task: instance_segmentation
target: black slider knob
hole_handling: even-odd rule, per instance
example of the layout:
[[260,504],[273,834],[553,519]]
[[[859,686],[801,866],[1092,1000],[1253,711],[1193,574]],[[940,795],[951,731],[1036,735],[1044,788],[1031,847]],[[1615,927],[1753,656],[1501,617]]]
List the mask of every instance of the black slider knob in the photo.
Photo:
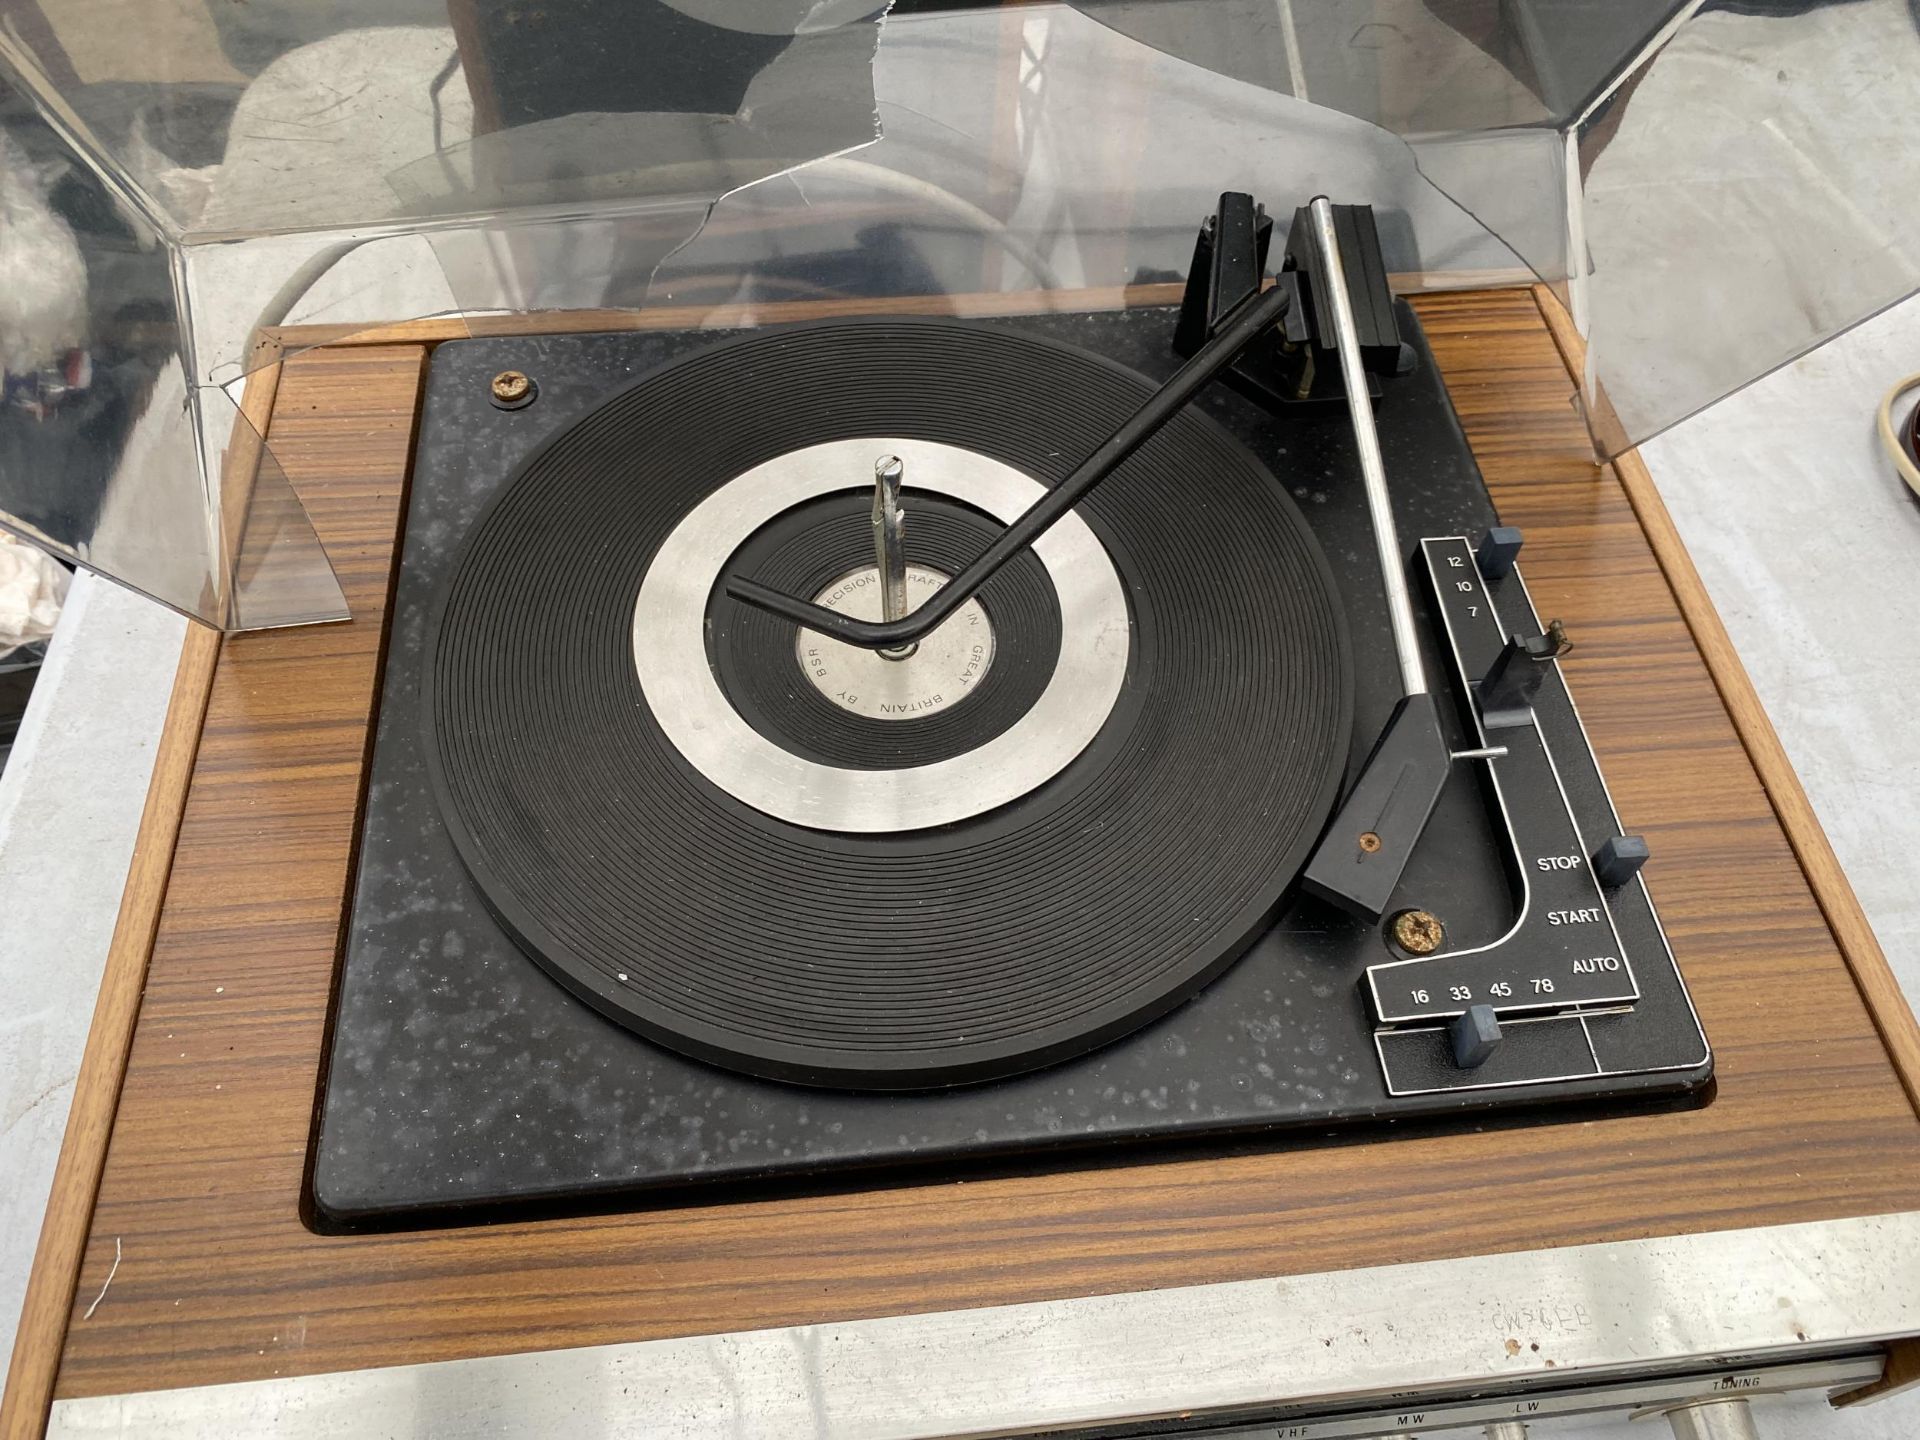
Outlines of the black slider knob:
[[1502,578],[1513,569],[1523,543],[1523,534],[1519,528],[1510,526],[1494,526],[1487,531],[1476,551],[1475,562],[1482,576],[1489,581]]
[[1455,1065],[1465,1069],[1477,1068],[1486,1062],[1502,1040],[1502,1031],[1492,1006],[1481,1003],[1469,1006],[1467,1010],[1450,1022],[1448,1034]]
[[1624,885],[1638,873],[1650,855],[1648,844],[1642,837],[1635,835],[1618,835],[1607,840],[1592,857],[1592,870],[1599,883],[1610,891]]

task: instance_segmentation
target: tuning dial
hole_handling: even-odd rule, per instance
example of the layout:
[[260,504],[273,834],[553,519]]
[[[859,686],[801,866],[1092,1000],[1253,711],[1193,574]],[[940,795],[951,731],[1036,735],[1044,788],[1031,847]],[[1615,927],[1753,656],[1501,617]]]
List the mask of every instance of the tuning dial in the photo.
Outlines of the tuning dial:
[[1676,1440],[1760,1440],[1747,1401],[1742,1399],[1704,1401],[1668,1412],[1668,1418]]

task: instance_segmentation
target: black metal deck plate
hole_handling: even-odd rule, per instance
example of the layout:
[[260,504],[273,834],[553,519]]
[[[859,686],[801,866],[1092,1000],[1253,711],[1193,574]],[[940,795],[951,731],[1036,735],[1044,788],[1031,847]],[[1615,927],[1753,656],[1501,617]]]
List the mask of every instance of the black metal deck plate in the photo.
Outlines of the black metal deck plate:
[[[1335,1127],[1417,1120],[1483,1122],[1489,1110],[1592,1114],[1592,1106],[1677,1102],[1701,1094],[1711,1069],[1704,1042],[1641,885],[1629,885],[1611,903],[1640,993],[1632,1007],[1598,1019],[1507,1025],[1508,1038],[1478,1071],[1455,1068],[1435,1025],[1378,1025],[1367,967],[1392,959],[1376,930],[1313,900],[1295,901],[1244,955],[1189,1002],[1106,1047],[1025,1076],[924,1094],[858,1094],[755,1079],[674,1053],[617,1025],[574,997],[517,947],[479,895],[440,819],[421,743],[423,654],[434,604],[464,535],[510,473],[549,436],[651,368],[713,341],[713,334],[624,334],[472,340],[439,347],[430,370],[403,540],[359,857],[311,1172],[313,1216],[323,1226],[377,1226],[564,1208],[634,1206],[726,1186],[729,1193],[958,1173],[983,1164],[1092,1164],[1151,1157],[1175,1141],[1300,1144]],[[1278,420],[1218,385],[1200,404],[1272,468],[1314,529],[1344,599],[1355,659],[1353,756],[1362,758],[1398,697],[1398,678],[1345,416],[1332,406]],[[1423,362],[1413,375],[1385,382],[1378,426],[1404,537],[1478,537],[1496,518],[1412,313],[1401,311]],[[1457,765],[1392,905],[1427,904],[1445,916],[1449,948],[1495,944],[1515,926],[1514,856],[1488,802],[1483,765]],[[1172,371],[1170,309],[984,321],[1083,347],[1157,380]],[[1565,693],[1548,687],[1539,709],[1552,744],[1566,804],[1589,837],[1617,824]],[[537,378],[539,401],[512,413],[487,403],[489,377],[508,367]],[[1442,704],[1456,749],[1481,743],[1457,684]],[[1494,595],[1508,626],[1536,623],[1515,575]],[[1449,638],[1426,607],[1429,673],[1453,674]]]

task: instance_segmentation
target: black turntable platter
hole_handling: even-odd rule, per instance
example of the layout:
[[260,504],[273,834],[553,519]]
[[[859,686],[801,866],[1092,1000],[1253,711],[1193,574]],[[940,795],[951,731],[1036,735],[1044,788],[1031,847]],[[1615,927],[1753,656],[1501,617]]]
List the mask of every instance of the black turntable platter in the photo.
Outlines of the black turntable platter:
[[[642,378],[551,438],[506,482],[471,534],[446,586],[427,647],[427,755],[451,834],[488,905],[535,959],[602,1013],[675,1050],[755,1074],[818,1085],[901,1090],[988,1080],[1051,1064],[1131,1031],[1202,988],[1269,924],[1331,808],[1351,733],[1351,668],[1341,601],[1318,541],[1272,471],[1213,420],[1184,412],[1060,527],[905,660],[892,662],[814,636],[727,597],[719,581],[741,566],[812,596],[873,574],[866,497],[876,456],[904,456],[912,558],[932,576],[950,576],[1142,403],[1150,382],[1083,351],[1020,334],[933,321],[844,321],[727,339]],[[846,690],[883,683],[902,697],[891,715]]]

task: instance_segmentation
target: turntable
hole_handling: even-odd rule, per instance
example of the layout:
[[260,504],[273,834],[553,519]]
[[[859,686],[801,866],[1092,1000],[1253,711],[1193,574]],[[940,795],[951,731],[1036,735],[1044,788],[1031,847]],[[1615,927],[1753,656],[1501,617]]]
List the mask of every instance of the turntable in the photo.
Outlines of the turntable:
[[1201,233],[1183,305],[1002,319],[828,318],[731,334],[694,330],[481,338],[440,345],[427,378],[310,1178],[316,1220],[334,1228],[852,1183],[1057,1165],[1078,1149],[1297,1144],[1336,1132],[1697,1102],[1711,1085],[1712,1057],[1640,872],[1648,847],[1620,826],[1558,661],[1574,637],[1528,597],[1523,536],[1495,513],[1413,313],[1388,291],[1370,210],[1318,201],[1295,216],[1283,258],[1253,197],[1228,193]]
[[[1747,604],[1749,576],[1830,607],[1894,574],[1840,474],[1760,447],[1633,450],[1911,290],[1901,105],[1919,32],[1899,0],[1789,5],[780,0],[461,4],[28,6],[0,40],[0,163],[45,252],[22,270],[44,326],[10,354],[0,429],[0,524],[173,608],[132,638],[102,604],[53,683],[90,732],[78,765],[24,772],[66,835],[0,837],[0,873],[99,923],[9,934],[27,1068],[4,1153],[33,1140],[10,1271],[24,1290],[0,1433],[832,1434],[1423,1433],[1616,1411],[1738,1423],[1747,1394],[1901,1385],[1920,1372],[1920,1033],[1841,867],[1787,758],[1841,753],[1797,704],[1777,740],[1762,708],[1794,617]],[[1823,726],[1853,723],[1885,630],[1792,629]],[[1762,521],[1819,512],[1795,572]],[[1857,395],[1827,366],[1831,432]]]

